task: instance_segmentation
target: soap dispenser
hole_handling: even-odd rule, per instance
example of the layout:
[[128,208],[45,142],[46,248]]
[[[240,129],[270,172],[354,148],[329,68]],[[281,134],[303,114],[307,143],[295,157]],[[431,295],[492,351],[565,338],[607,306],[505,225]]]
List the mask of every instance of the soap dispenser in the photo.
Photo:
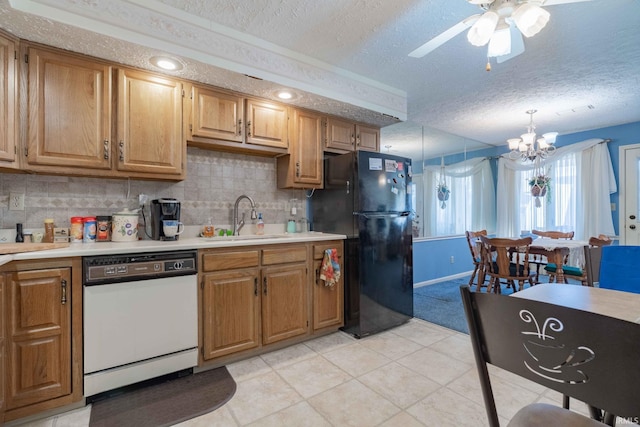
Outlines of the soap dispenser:
[[264,233],[264,222],[262,217],[262,213],[258,213],[258,219],[256,225],[256,234],[259,235],[263,235]]

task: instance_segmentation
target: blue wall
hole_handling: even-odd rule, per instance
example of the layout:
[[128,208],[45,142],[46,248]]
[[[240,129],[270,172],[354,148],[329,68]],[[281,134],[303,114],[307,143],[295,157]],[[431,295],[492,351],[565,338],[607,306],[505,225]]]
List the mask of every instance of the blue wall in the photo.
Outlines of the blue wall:
[[[415,241],[413,249],[414,263],[414,284],[436,280],[441,278],[472,271],[471,257],[464,235],[450,238],[438,238]],[[609,139],[613,140],[608,144],[616,181],[619,187],[619,174],[620,164],[619,147],[632,144],[640,144],[640,122],[627,124],[558,136],[556,146],[563,146],[594,138]],[[467,153],[466,158],[495,156],[508,152],[506,144],[504,148],[488,149]],[[445,157],[445,163],[450,164],[464,160],[464,155],[457,155]],[[619,214],[615,210],[612,214],[616,233],[619,234]],[[611,202],[619,207],[619,194],[615,193],[611,195]],[[440,159],[433,159],[426,164],[440,164]],[[454,256],[454,264],[450,262],[450,256]],[[493,168],[495,173],[496,169],[494,160]]]

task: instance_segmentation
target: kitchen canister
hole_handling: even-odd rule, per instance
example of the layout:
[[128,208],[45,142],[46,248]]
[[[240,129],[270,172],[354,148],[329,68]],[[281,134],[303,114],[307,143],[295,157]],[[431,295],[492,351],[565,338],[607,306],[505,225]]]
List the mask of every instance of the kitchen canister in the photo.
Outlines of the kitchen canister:
[[83,241],[83,234],[84,226],[82,217],[71,217],[70,221],[71,225],[70,230],[70,241],[73,243],[78,243]]
[[83,220],[84,227],[83,230],[83,243],[92,243],[96,241],[96,236],[97,226],[96,217],[84,217]]
[[115,213],[112,216],[112,227],[111,240],[114,242],[130,242],[138,240],[138,212],[126,209],[121,212]]

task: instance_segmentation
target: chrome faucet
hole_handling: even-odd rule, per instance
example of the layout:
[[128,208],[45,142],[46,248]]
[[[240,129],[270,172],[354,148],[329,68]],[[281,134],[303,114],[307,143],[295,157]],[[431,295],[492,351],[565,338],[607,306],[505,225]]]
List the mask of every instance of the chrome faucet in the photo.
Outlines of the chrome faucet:
[[245,212],[242,213],[242,219],[238,222],[238,207],[241,200],[245,197],[251,204],[251,219],[253,220],[257,219],[256,208],[255,203],[252,198],[246,195],[240,195],[236,200],[234,205],[233,218],[233,235],[237,236],[245,223],[244,218],[245,220]]

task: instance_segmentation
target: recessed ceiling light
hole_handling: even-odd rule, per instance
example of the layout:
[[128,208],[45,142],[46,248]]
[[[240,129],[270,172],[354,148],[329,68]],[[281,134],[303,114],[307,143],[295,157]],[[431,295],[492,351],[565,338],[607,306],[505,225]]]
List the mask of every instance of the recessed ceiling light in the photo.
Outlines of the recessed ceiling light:
[[171,71],[176,71],[182,69],[183,67],[182,63],[175,59],[167,57],[163,57],[157,56],[159,57],[153,57],[149,60],[152,64],[164,70]]
[[281,91],[277,93],[278,98],[285,100],[291,99],[293,96],[291,92],[285,91]]

